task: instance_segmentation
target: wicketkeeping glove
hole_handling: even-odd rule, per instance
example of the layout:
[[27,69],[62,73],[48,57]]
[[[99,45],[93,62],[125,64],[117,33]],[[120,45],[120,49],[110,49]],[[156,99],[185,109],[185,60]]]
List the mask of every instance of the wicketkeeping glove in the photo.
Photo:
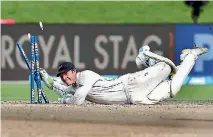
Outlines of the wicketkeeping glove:
[[39,70],[41,79],[43,81],[48,88],[53,89],[53,78],[50,76],[49,75],[46,71],[45,69],[41,68],[40,67],[40,72]]

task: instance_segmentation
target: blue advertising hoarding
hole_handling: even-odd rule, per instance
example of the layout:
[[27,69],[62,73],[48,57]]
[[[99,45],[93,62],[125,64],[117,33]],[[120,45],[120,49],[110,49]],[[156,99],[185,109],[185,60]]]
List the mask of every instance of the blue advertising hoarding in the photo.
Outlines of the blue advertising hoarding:
[[193,24],[179,24],[181,25],[176,25],[175,52],[175,63],[178,64],[180,63],[180,55],[182,50],[186,48],[192,48],[194,44],[195,44],[200,47],[206,47],[210,50],[209,51],[208,53],[203,55],[197,60],[195,65],[188,78],[186,79],[185,84],[191,84],[196,85],[201,84],[199,85],[209,84],[213,84],[213,24],[191,25]]

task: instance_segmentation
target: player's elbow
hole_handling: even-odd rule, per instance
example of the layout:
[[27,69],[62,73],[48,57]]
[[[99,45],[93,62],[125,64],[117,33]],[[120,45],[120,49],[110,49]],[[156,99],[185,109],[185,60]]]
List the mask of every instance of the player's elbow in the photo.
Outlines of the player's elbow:
[[78,105],[82,105],[83,104],[85,99],[80,99],[76,101],[72,104]]
[[84,103],[82,102],[75,102],[74,105],[82,105]]

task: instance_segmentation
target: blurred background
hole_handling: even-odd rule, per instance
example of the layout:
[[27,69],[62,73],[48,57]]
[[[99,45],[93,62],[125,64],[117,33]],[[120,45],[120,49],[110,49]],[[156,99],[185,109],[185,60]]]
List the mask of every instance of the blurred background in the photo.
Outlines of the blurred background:
[[[213,11],[213,2],[206,1],[202,2],[179,1],[177,2],[138,2],[84,2],[86,1],[78,2],[55,2],[32,2],[23,1],[11,2],[2,1],[1,4],[1,91],[1,100],[30,100],[29,72],[16,45],[19,41],[23,46],[29,58],[30,48],[30,42],[26,34],[38,35],[38,40],[40,55],[40,67],[45,68],[54,77],[56,73],[58,64],[63,61],[72,61],[76,66],[79,71],[89,69],[108,77],[117,77],[122,74],[134,72],[145,68],[141,67],[137,67],[135,63],[135,59],[141,46],[148,44],[153,52],[167,57],[174,61],[177,66],[180,62],[179,56],[182,50],[186,48],[192,48],[195,42],[197,46],[204,46],[209,48],[209,53],[199,58],[188,78],[185,80],[184,85],[174,100],[213,100],[213,19],[212,15]],[[53,93],[44,86],[43,86],[50,100],[57,100],[58,96]],[[43,23],[44,30],[39,29],[39,20]]]

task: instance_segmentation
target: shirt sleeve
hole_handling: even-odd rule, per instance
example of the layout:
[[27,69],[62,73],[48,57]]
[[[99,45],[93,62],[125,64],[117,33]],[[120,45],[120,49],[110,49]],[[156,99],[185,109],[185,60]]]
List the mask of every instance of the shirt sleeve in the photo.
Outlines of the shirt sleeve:
[[53,82],[52,87],[51,87],[53,91],[57,94],[62,97],[66,96],[66,94],[72,94],[75,92],[72,90],[73,89],[63,83],[60,79],[54,79]]
[[92,87],[91,85],[87,85],[83,86],[77,89],[76,92],[70,101],[71,104],[81,105],[85,100],[86,97],[89,91]]
[[96,74],[96,73],[89,71],[85,71],[83,75],[84,79],[83,86],[79,87],[76,91],[73,97],[72,98],[69,103],[74,104],[80,105],[84,102],[86,97],[88,93],[91,89],[95,82],[99,79],[99,75]]

